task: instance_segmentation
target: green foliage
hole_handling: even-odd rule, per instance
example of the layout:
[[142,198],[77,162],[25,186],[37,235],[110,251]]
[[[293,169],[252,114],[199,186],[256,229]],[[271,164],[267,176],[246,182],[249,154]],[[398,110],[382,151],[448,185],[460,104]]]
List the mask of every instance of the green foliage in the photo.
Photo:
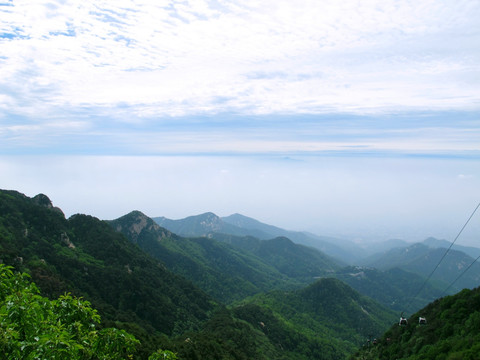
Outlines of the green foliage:
[[336,261],[316,249],[295,243],[286,237],[278,237],[268,240],[261,240],[250,237],[238,237],[226,235],[215,234],[215,238],[226,242],[238,248],[253,254],[266,263],[278,270],[283,275],[305,284],[310,283],[317,277],[324,275],[338,269],[339,267]]
[[176,352],[180,359],[235,360],[240,360],[255,359],[259,360],[280,359],[298,359],[298,357],[286,357],[262,333],[245,321],[240,319],[230,310],[223,308],[215,312],[209,320],[203,326],[202,331],[194,333],[187,333],[180,337],[174,338],[168,343],[168,347]]
[[218,301],[229,304],[260,292],[266,291],[276,288],[289,289],[300,286],[301,282],[285,275],[272,265],[250,252],[210,238],[182,238],[171,233],[157,225],[154,221],[138,211],[134,211],[120,218],[110,222],[111,226],[122,233],[132,242],[136,244],[148,254],[164,263],[168,269],[188,279]]
[[59,210],[52,207],[50,201],[45,197],[31,199],[17,192],[0,190],[0,262],[13,266],[16,270],[29,273],[44,296],[55,299],[67,292],[88,299],[101,315],[104,322],[100,327],[108,325],[129,331],[143,341],[137,356],[145,358],[159,347],[161,334],[179,334],[187,330],[199,329],[216,305],[212,299],[188,281],[167,271],[164,265],[153,259],[106,223],[90,216],[76,215],[67,220]]
[[[248,300],[245,305],[255,305],[264,309],[268,309],[277,320],[273,321],[270,316],[269,328],[273,326],[276,330],[270,332],[272,339],[283,338],[281,347],[286,347],[297,353],[304,353],[309,349],[307,354],[318,353],[325,357],[317,357],[330,359],[347,356],[370,334],[381,334],[394,321],[393,313],[371,300],[362,296],[352,289],[338,280],[324,278],[304,289],[290,292],[276,291],[265,294],[260,294]],[[261,318],[268,318],[268,312],[250,318],[241,311],[243,317],[250,322],[254,318],[265,323]],[[278,326],[279,322],[284,324],[282,332]],[[251,307],[246,309],[256,309]]]
[[[424,284],[425,278],[419,275],[397,268],[390,269],[385,271],[378,270],[373,268],[349,266],[337,271],[331,275],[346,283],[359,292],[370,297],[385,306],[391,309],[399,312],[403,311],[405,304],[410,302],[412,298]],[[411,304],[411,308],[416,310],[420,309],[441,295],[442,290],[429,283]]]
[[[283,236],[270,240],[261,240],[251,237],[239,237],[216,233],[211,236],[195,238],[182,238],[157,225],[154,221],[137,210],[110,222],[111,226],[121,232],[151,256],[162,261],[170,270],[187,278],[217,300],[229,304],[260,292],[276,289],[292,290],[311,283],[318,277],[339,267],[333,260],[317,250],[296,244]],[[187,226],[204,224],[193,217],[186,222],[195,221]]]
[[[435,301],[420,311],[410,317],[408,326],[402,327],[395,325],[384,334],[378,345],[358,352],[352,359],[365,359],[390,358],[415,360],[426,359],[477,359],[480,352],[480,287],[473,290],[466,289],[453,296],[449,296]],[[427,317],[427,325],[418,325],[418,316]]]
[[[250,243],[253,249],[248,250],[208,238],[182,239],[163,230],[141,234],[143,220],[130,227],[137,235],[128,239],[105,222],[87,215],[75,215],[68,219],[44,196],[31,199],[19,193],[0,190],[0,256],[2,261],[19,271],[30,273],[38,288],[24,275],[11,276],[5,271],[0,288],[2,299],[1,312],[0,353],[11,354],[10,358],[31,351],[33,357],[54,359],[69,354],[68,359],[107,359],[131,355],[136,359],[230,359],[286,360],[329,359],[344,359],[365,334],[385,328],[385,319],[390,315],[375,303],[366,301],[341,282],[325,279],[302,290],[286,291],[294,285],[309,281],[323,269],[320,259],[308,258],[304,265],[298,261],[303,257],[287,238],[279,238],[272,242]],[[214,300],[182,277],[171,273],[168,268],[186,276],[217,297],[231,301],[269,289],[283,289],[263,295],[257,295],[233,309],[219,308]],[[473,318],[467,323],[472,327],[477,326],[478,319]],[[137,344],[129,334],[133,334],[142,344]],[[153,259],[145,251],[157,257]],[[458,331],[453,327],[447,331]]]
[[97,325],[100,321],[100,316],[91,307],[89,302],[66,294],[55,300],[50,300],[39,295],[39,290],[34,284],[29,282],[27,274],[14,274],[11,267],[0,264],[0,352],[8,359],[98,359],[106,360],[127,358],[135,351],[138,341],[133,336],[122,330],[111,328],[97,330]]
[[170,351],[160,349],[156,351],[156,352],[149,356],[148,360],[177,360],[177,358],[176,354]]
[[[406,248],[398,248],[392,249],[384,253],[382,252],[364,260],[364,264],[383,270],[391,269],[397,267],[407,271],[419,274],[425,277],[429,276],[433,268],[435,268],[445,254],[446,249],[442,248],[432,248],[420,243],[416,243]],[[460,251],[451,249],[442,261],[432,276],[432,283],[437,284],[443,290],[459,276],[464,270],[466,266],[475,261],[472,257]],[[471,269],[460,278],[451,288],[452,293],[460,290],[464,288],[475,288],[478,284],[478,279],[477,274],[480,273],[480,265],[478,262],[473,264]]]

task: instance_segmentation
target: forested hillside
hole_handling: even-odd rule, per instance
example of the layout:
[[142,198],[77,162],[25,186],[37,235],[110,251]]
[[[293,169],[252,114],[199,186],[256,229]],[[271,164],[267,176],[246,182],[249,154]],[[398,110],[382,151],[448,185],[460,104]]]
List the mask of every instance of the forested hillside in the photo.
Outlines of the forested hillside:
[[432,276],[432,280],[443,290],[459,276],[468,267],[473,263],[473,265],[469,271],[462,275],[450,290],[454,292],[460,291],[464,288],[475,288],[480,282],[480,264],[474,262],[474,258],[458,250],[450,250],[444,259],[446,248],[433,248],[420,243],[416,243],[408,247],[392,249],[386,252],[376,254],[364,260],[365,265],[384,270],[390,269],[396,267],[427,277],[436,266],[442,258],[444,258]]
[[311,248],[314,248],[332,257],[336,258],[338,262],[346,263],[353,263],[361,257],[363,250],[355,244],[345,240],[319,236],[304,232],[286,230],[270,225],[262,223],[256,220],[239,214],[235,214],[227,217],[220,217],[212,213],[206,213],[177,220],[173,220],[162,217],[154,217],[153,220],[163,227],[177,234],[187,237],[212,237],[217,238],[226,234],[238,237],[254,237],[261,240],[267,240],[279,237],[286,237],[298,244],[306,245]]
[[239,237],[223,234],[215,234],[210,237],[185,238],[180,237],[157,225],[154,221],[137,210],[109,223],[117,230],[120,231],[150,255],[162,261],[170,270],[187,278],[218,300],[227,303],[264,291],[275,289],[290,289],[312,283],[316,278],[330,274],[340,268],[336,261],[317,250],[296,244],[286,238],[278,238],[267,240],[261,240],[251,237]]
[[313,284],[303,289],[291,292],[285,292],[277,291],[259,295],[247,300],[246,303],[266,307],[270,309],[281,318],[301,329],[303,333],[309,333],[324,339],[330,339],[334,347],[347,353],[355,348],[371,335],[380,335],[394,322],[395,316],[393,312],[357,292],[337,279],[326,278],[319,280]]
[[[115,222],[102,221],[91,216],[78,214],[66,219],[61,210],[54,207],[46,195],[31,198],[14,191],[0,191],[0,258],[3,263],[30,274],[44,296],[55,300],[68,291],[89,301],[102,317],[99,329],[108,327],[126,330],[141,341],[133,357],[142,360],[160,348],[174,351],[182,359],[346,359],[369,333],[382,333],[392,321],[392,313],[373,301],[365,298],[345,284],[335,279],[314,279],[327,276],[338,269],[332,260],[317,251],[294,243],[284,237],[266,241],[250,238],[251,242],[244,244],[248,249],[207,237],[192,239],[182,238],[160,227],[140,212],[134,212]],[[187,276],[216,296],[211,297],[180,274]],[[236,302],[226,308],[218,299]],[[177,274],[170,272],[169,268],[175,269]],[[55,313],[48,315],[55,320]]]
[[241,249],[255,255],[263,261],[273,266],[288,277],[293,278],[304,283],[310,283],[315,279],[332,273],[341,267],[341,262],[328,256],[317,249],[294,243],[292,240],[283,236],[265,240],[260,240],[253,237],[239,237],[223,234],[214,234],[214,238],[232,245],[236,248]]
[[43,294],[53,298],[68,292],[88,299],[104,318],[106,324],[124,328],[132,331],[143,340],[145,351],[150,353],[157,348],[159,334],[171,335],[178,334],[190,329],[198,329],[216,306],[213,299],[184,279],[166,270],[164,265],[148,256],[119,233],[114,231],[108,224],[93,217],[84,215],[75,215],[67,220],[59,209],[55,209],[46,195],[40,195],[32,199],[13,191],[0,191],[0,246],[1,262],[14,266],[16,270],[29,272]]
[[[436,360],[441,359],[478,360],[480,352],[480,287],[473,290],[465,289],[457,294],[437,300],[430,304],[420,311],[409,317],[407,326],[394,325],[381,337],[375,345],[366,346],[350,358],[354,360],[399,359],[420,360]],[[419,316],[426,318],[426,325],[419,325]]]
[[[335,272],[333,276],[343,281],[362,294],[370,297],[385,306],[389,308],[400,312],[404,310],[405,304],[409,303],[411,308],[417,310],[425,306],[430,302],[442,295],[443,288],[436,287],[430,282],[425,284],[425,279],[423,276],[397,268],[392,268],[384,271],[368,267],[359,267],[350,266],[341,269]],[[423,290],[418,293],[419,289]]]
[[302,283],[276,269],[272,264],[268,264],[252,254],[207,237],[195,238],[185,238],[178,236],[159,226],[154,221],[137,210],[117,219],[109,222],[115,230],[122,232],[148,254],[164,263],[168,269],[189,279],[199,287],[219,301],[226,303],[237,301],[260,292],[278,288],[288,289],[301,286]]

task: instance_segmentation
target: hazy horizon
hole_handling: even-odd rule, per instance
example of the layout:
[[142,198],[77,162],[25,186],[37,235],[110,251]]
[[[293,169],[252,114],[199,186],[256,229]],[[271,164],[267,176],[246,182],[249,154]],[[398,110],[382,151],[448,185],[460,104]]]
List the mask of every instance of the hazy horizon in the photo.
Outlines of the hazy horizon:
[[[78,213],[85,213],[109,221],[136,209],[151,217],[164,216],[174,220],[210,211],[222,217],[237,213],[289,230],[309,231],[319,235],[340,237],[354,240],[375,241],[397,238],[409,241],[420,241],[430,236],[452,241],[476,206],[473,196],[478,186],[479,173],[465,172],[475,161],[469,160],[421,159],[354,157],[254,157],[156,157],[42,156],[17,156],[12,159],[0,157],[3,175],[2,186],[24,192],[30,197],[43,192],[69,216]],[[476,214],[457,243],[474,245],[477,241],[480,215]]]
[[[181,218],[210,211],[222,216],[239,213],[282,228],[365,241],[399,238],[416,242],[431,236],[452,241],[480,200],[480,46],[480,1],[295,1],[166,1],[155,3],[148,1],[16,2],[0,1],[0,188],[17,190],[31,196],[44,192],[68,215],[80,212],[111,220],[137,209],[151,216]],[[477,244],[480,227],[480,214],[476,215],[457,244]]]

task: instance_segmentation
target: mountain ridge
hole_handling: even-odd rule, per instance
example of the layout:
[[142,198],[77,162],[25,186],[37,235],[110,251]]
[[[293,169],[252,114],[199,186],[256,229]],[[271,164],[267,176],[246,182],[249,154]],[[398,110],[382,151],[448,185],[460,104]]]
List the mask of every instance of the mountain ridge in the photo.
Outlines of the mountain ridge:
[[[480,286],[472,290],[465,289],[458,293],[435,300],[420,310],[408,317],[408,322],[406,326],[399,326],[395,324],[373,343],[367,343],[350,358],[350,360],[374,360],[378,359],[421,360],[454,359],[477,360],[480,353]],[[419,324],[419,316],[426,319],[426,325]]]
[[[422,243],[416,243],[404,248],[396,248],[380,253],[371,256],[363,261],[362,265],[366,266],[375,267],[379,269],[386,270],[394,267],[398,267],[407,271],[414,272],[426,277],[429,276],[433,269],[437,270],[432,275],[432,279],[444,288],[455,280],[469,265],[473,263],[472,267],[452,287],[451,292],[461,291],[464,288],[475,288],[480,282],[480,264],[474,262],[475,260],[463,252],[456,250],[450,250],[446,256],[446,248],[432,248]],[[442,258],[442,264],[438,263]]]
[[226,217],[220,217],[210,212],[187,217],[183,219],[173,220],[163,217],[153,217],[152,219],[160,225],[177,234],[186,237],[213,236],[218,233],[239,236],[252,236],[262,240],[266,240],[281,236],[285,236],[296,243],[308,246],[313,247],[342,262],[348,264],[360,259],[364,253],[364,249],[349,241],[341,239],[320,236],[306,232],[285,230],[275,226],[266,224],[252,218],[236,213]]

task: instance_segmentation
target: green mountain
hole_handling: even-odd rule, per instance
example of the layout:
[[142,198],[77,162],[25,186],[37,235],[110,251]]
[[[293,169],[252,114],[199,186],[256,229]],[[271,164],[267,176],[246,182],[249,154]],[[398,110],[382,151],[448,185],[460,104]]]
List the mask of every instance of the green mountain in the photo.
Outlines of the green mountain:
[[267,240],[261,240],[251,237],[238,237],[217,233],[210,237],[184,238],[176,235],[161,227],[150,218],[138,211],[134,211],[120,218],[110,222],[114,229],[121,232],[151,256],[162,261],[170,270],[187,278],[218,300],[228,304],[260,292],[276,289],[288,289],[311,283],[318,277],[331,273],[340,267],[334,260],[317,250],[296,244],[284,237]]
[[217,234],[226,234],[236,236],[248,236],[255,237],[261,240],[266,240],[278,237],[286,237],[296,243],[315,248],[345,264],[353,263],[365,255],[363,250],[355,244],[346,240],[319,236],[305,232],[292,231],[286,230],[270,225],[262,223],[256,220],[239,214],[235,214],[221,218],[212,213],[206,213],[177,220],[173,220],[162,217],[153,218],[159,225],[179,235],[189,237],[212,236],[217,237]]
[[226,223],[219,217],[213,213],[210,212],[202,214],[188,217],[183,219],[175,220],[168,219],[164,217],[154,217],[153,220],[161,226],[183,237],[204,237],[214,233],[222,233],[242,236],[251,235],[262,238],[267,235],[261,231],[254,232],[254,234],[236,226]]
[[[294,291],[275,291],[255,296],[228,310],[224,309],[217,312],[205,325],[201,332],[186,334],[182,337],[172,340],[168,347],[178,353],[180,358],[231,359],[291,359],[299,360],[322,359],[345,359],[356,350],[361,343],[369,336],[383,333],[397,319],[393,313],[371,300],[359,294],[348,286],[335,279],[322,279],[307,287]],[[212,342],[212,338],[225,345],[224,348],[230,348],[231,354],[238,353],[238,346],[243,349],[243,357],[234,357],[223,352],[223,357],[217,355],[217,347]]]
[[[270,309],[275,316],[294,328],[297,332],[325,340],[330,344],[330,348],[335,349],[346,355],[356,348],[370,335],[380,335],[394,322],[396,317],[392,311],[387,309],[374,301],[360,294],[347,285],[336,279],[330,278],[324,278],[305,288],[291,292],[275,291],[258,295],[245,301],[245,306],[257,305],[263,308]],[[261,321],[261,317],[257,317],[257,322]]]
[[[446,249],[442,248],[432,248],[420,243],[416,243],[406,248],[398,248],[374,255],[364,260],[364,265],[384,270],[398,267],[407,271],[416,273],[426,277],[432,272],[445,254]],[[436,286],[445,289],[471,264],[474,262],[474,259],[462,252],[454,250],[450,250],[434,273],[431,279],[436,282]],[[451,291],[455,292],[465,288],[474,288],[480,284],[480,264],[476,263],[451,287]]]
[[[446,249],[450,248],[451,244],[451,242],[444,240],[438,239],[431,237],[429,237],[423,241],[423,244],[433,248],[442,248]],[[459,245],[457,244],[453,244],[452,249],[455,250],[460,251],[466,254],[467,254],[473,258],[476,258],[480,256],[480,249],[476,247],[472,247]]]
[[[239,214],[234,214],[229,216],[220,218],[226,223],[231,224],[248,231],[260,231],[266,234],[265,238],[257,236],[261,239],[269,239],[273,237],[286,237],[290,239],[294,242],[300,244],[315,248],[334,258],[338,259],[346,264],[350,264],[354,263],[364,255],[364,250],[352,242],[344,239],[316,235],[308,232],[286,230],[281,228],[266,224],[252,218]],[[252,232],[250,236],[255,236]]]
[[[405,306],[409,305],[409,310],[418,310],[442,295],[442,289],[435,287],[431,284],[425,284],[424,288],[425,277],[397,268],[392,268],[384,271],[373,268],[365,267],[352,266],[343,268],[331,275],[341,280],[362,294],[367,296],[387,307],[398,312],[405,311]],[[423,289],[420,294],[416,294],[423,287]]]
[[[17,192],[0,190],[0,260],[30,274],[44,296],[55,298],[69,291],[90,301],[103,318],[100,327],[116,327],[132,333],[143,343],[134,359],[144,359],[158,348],[174,350],[181,359],[296,359],[345,359],[366,335],[384,330],[391,314],[373,301],[365,298],[345,284],[335,279],[322,279],[307,287],[299,289],[301,282],[319,273],[324,276],[333,270],[325,267],[330,259],[319,252],[294,243],[282,237],[266,241],[250,238],[252,248],[248,250],[207,237],[188,239],[176,236],[139,212],[135,212],[113,222],[102,221],[93,217],[79,214],[66,219],[60,209],[54,207],[44,194],[30,198]],[[230,308],[224,308],[190,281],[167,269],[176,266],[178,273],[183,272],[212,288],[218,286],[218,297],[221,290],[253,295]],[[158,255],[157,259],[147,254],[142,248]],[[274,290],[265,294],[261,293],[263,287]],[[293,284],[299,290],[288,290]]]
[[230,303],[258,293],[276,288],[290,289],[294,286],[299,286],[300,282],[283,273],[279,269],[248,252],[225,243],[207,237],[197,238],[184,238],[176,235],[161,227],[150,218],[138,211],[134,211],[118,219],[109,222],[114,229],[123,233],[128,238],[146,252],[166,265],[168,269],[189,279],[194,283],[216,299],[224,303]]
[[[0,190],[0,250],[1,262],[13,266],[20,271],[27,271],[41,290],[43,294],[53,298],[67,292],[86,298],[98,310],[108,326],[114,323],[116,327],[123,327],[148,340],[145,346],[157,340],[151,337],[155,334],[173,335],[191,329],[198,329],[216,307],[215,301],[188,281],[166,270],[165,266],[144,253],[121,234],[113,230],[107,223],[87,215],[75,215],[67,220],[59,209],[53,207],[47,196],[41,195],[31,198],[17,192]],[[149,351],[155,350],[155,344]]]
[[276,268],[278,271],[287,276],[303,283],[311,283],[317,278],[331,273],[340,268],[339,263],[334,259],[328,256],[316,249],[297,244],[285,237],[279,237],[267,240],[262,240],[252,237],[238,237],[230,235],[220,234],[214,234],[214,238],[232,245],[236,248],[241,249],[253,254],[266,263]]
[[[409,318],[407,326],[393,325],[378,341],[375,345],[365,346],[350,358],[354,360],[394,359],[423,360],[452,359],[474,360],[479,358],[480,350],[480,287],[473,290],[465,289],[455,295],[436,300]],[[419,325],[419,317],[425,317],[426,325]]]

